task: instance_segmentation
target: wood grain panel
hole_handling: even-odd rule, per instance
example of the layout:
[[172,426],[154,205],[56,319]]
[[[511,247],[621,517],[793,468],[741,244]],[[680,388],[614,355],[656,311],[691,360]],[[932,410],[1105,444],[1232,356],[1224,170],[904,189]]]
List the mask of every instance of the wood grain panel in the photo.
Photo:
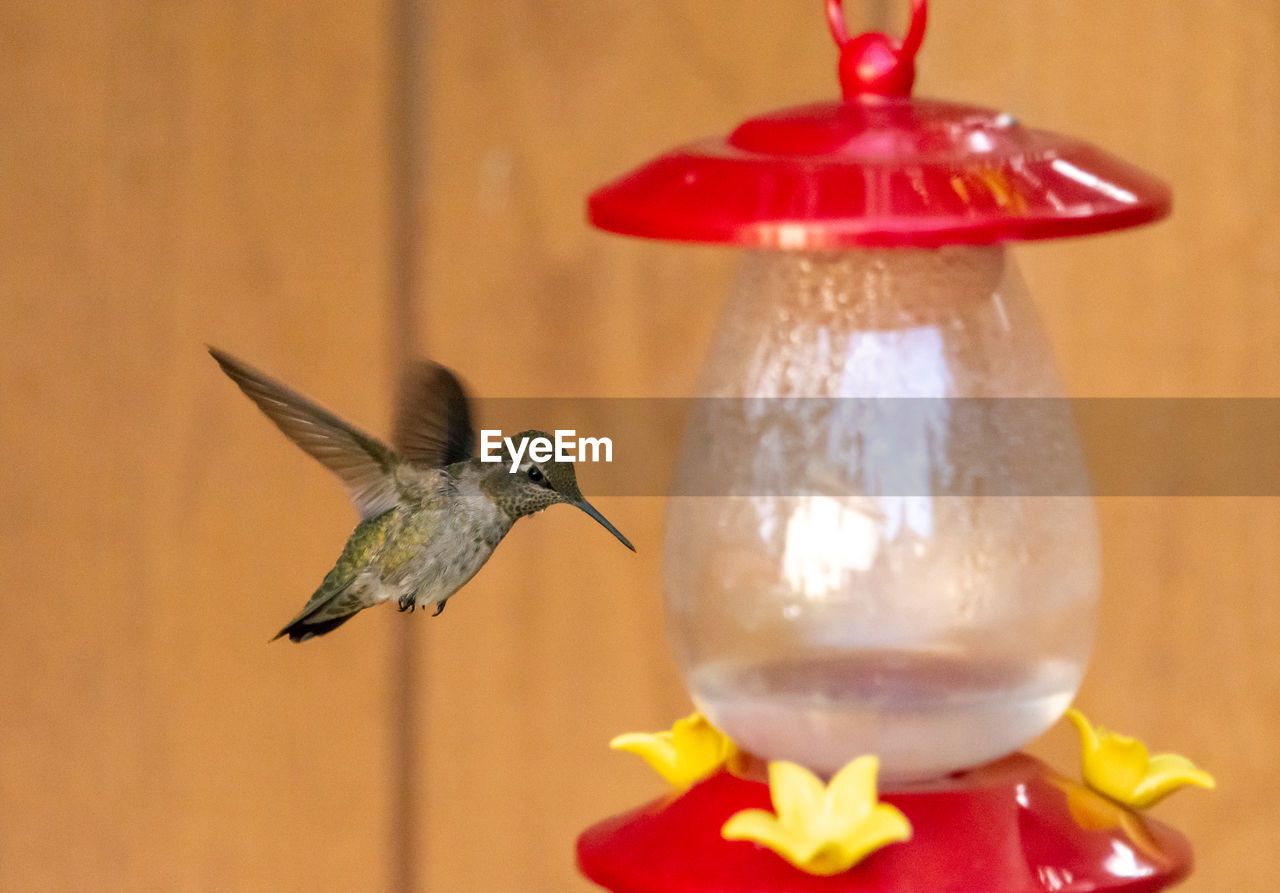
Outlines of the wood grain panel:
[[319,648],[266,643],[328,570],[355,518],[338,485],[269,426],[204,354],[206,340],[245,355],[371,426],[386,416],[386,216],[382,10],[378,6],[87,2],[7,5],[0,12],[0,196],[0,464],[3,528],[0,585],[8,601],[0,642],[0,783],[0,890],[356,889],[381,886],[387,870],[390,707],[385,663],[389,618],[375,617]]
[[[430,306],[423,313],[428,348],[466,371],[481,394],[687,394],[734,263],[730,252],[632,242],[590,232],[581,221],[581,200],[589,190],[659,150],[729,126],[751,113],[834,95],[833,55],[817,5],[774,2],[711,4],[665,0],[648,4],[508,4],[500,25],[483,3],[437,4],[432,8],[430,153],[426,193]],[[1026,247],[1019,253],[1074,393],[1098,396],[1274,395],[1280,387],[1280,365],[1274,361],[1280,314],[1270,297],[1280,273],[1276,243],[1280,2],[1235,6],[1089,0],[1058,4],[939,0],[924,51],[918,92],[1008,108],[1028,123],[1085,136],[1167,177],[1178,193],[1174,220],[1136,233]],[[659,501],[617,500],[601,506],[641,549],[634,558],[568,509],[523,522],[449,614],[420,633],[426,642],[427,841],[431,890],[588,889],[571,875],[571,839],[584,824],[659,791],[645,769],[602,749],[611,733],[665,724],[687,706],[662,640],[658,564],[661,522]],[[1187,793],[1156,812],[1185,828],[1198,846],[1200,868],[1187,890],[1236,890],[1280,869],[1261,845],[1274,788],[1263,766],[1280,732],[1273,700],[1277,673],[1276,501],[1108,499],[1099,505],[1105,547],[1106,601],[1097,654],[1080,703],[1105,720],[1197,757],[1220,774],[1218,794]],[[902,27],[906,3],[849,4],[850,23]],[[1036,746],[1065,768],[1075,761],[1074,743],[1058,729]]]
[[[206,340],[244,355],[369,429],[385,432],[397,317],[393,281],[390,7],[79,0],[0,8],[0,414],[0,583],[10,602],[0,642],[0,889],[382,889],[408,876],[395,857],[394,736],[402,733],[389,661],[407,624],[418,696],[415,850],[419,890],[589,890],[572,869],[573,836],[589,822],[657,794],[661,786],[637,760],[604,749],[614,732],[665,725],[688,707],[663,639],[659,579],[661,499],[598,499],[598,505],[640,548],[634,557],[580,513],[562,507],[523,522],[442,618],[371,611],[334,636],[302,646],[264,644],[329,568],[354,518],[338,485],[268,425],[203,356]],[[732,252],[627,241],[594,232],[581,219],[586,192],[655,152],[769,109],[835,95],[834,55],[816,2],[561,2],[429,3],[423,66],[426,149],[417,206],[424,222],[417,320],[426,349],[461,371],[481,396],[688,394],[734,266]],[[1030,247],[1019,252],[1073,392],[1094,396],[1275,395],[1280,388],[1280,309],[1272,296],[1280,276],[1280,3],[936,0],[917,92],[998,105],[1032,124],[1083,135],[1166,176],[1177,190],[1176,217],[1142,232]],[[1183,794],[1156,810],[1193,836],[1200,865],[1187,890],[1236,891],[1280,872],[1271,838],[1280,675],[1275,499],[1102,499],[1106,596],[1101,634],[1081,705],[1105,721],[1196,757],[1219,775],[1219,792]],[[901,28],[906,2],[849,2],[849,21]],[[1074,760],[1074,742],[1059,728],[1035,746],[1065,768]]]

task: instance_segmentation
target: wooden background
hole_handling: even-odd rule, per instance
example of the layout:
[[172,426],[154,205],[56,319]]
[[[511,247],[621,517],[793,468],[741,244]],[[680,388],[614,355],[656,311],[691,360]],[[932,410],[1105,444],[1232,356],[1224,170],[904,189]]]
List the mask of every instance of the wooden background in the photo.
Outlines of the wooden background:
[[[600,508],[640,546],[632,557],[582,515],[561,509],[522,523],[442,619],[378,609],[318,643],[266,645],[326,572],[355,520],[339,486],[267,424],[203,353],[209,341],[269,369],[365,427],[386,431],[392,378],[408,343],[460,368],[480,394],[670,395],[688,392],[733,268],[731,252],[624,241],[588,229],[581,208],[589,189],[670,145],[727,128],[751,113],[836,95],[833,52],[817,0],[556,0],[426,3],[77,1],[0,7],[0,644],[0,890],[304,890],[560,891],[589,889],[572,868],[575,832],[662,789],[643,764],[604,747],[617,731],[664,727],[688,706],[663,642],[658,579],[661,499],[599,499]],[[1085,136],[1167,177],[1177,190],[1176,217],[1149,230],[1024,248],[1019,253],[1074,394],[1104,396],[1280,396],[1280,2],[935,0],[917,92],[999,106],[1029,123]],[[1280,505],[1275,499],[1103,499],[1105,605],[1096,656],[1079,703],[1093,715],[1200,761],[1219,776],[1219,791],[1183,793],[1155,811],[1191,834],[1200,863],[1188,891],[1263,890],[1280,871],[1276,816],[1280,787]],[[851,26],[903,29],[906,2],[849,2]],[[1035,747],[1066,769],[1076,748],[1060,728]]]

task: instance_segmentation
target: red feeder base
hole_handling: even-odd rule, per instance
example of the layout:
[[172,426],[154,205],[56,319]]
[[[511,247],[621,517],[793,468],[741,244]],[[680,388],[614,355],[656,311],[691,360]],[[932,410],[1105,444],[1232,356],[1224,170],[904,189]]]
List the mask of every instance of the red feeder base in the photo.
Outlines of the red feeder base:
[[772,809],[767,784],[720,771],[679,796],[665,797],[589,828],[578,840],[578,864],[585,877],[615,893],[837,893],[897,891],[904,893],[1029,893],[1112,891],[1146,893],[1166,888],[1184,879],[1192,867],[1189,842],[1174,829],[1128,810],[1057,773],[1038,760],[1020,754],[937,785],[884,795],[883,800],[897,806],[913,825],[913,839],[877,851],[844,874],[824,878],[803,873],[766,848],[749,842],[723,840],[719,830],[732,814],[747,808]]

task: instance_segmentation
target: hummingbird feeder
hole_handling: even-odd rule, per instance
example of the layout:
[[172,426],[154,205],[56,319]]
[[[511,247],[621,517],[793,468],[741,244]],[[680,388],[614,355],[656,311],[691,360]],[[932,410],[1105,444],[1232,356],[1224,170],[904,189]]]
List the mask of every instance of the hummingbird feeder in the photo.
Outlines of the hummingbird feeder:
[[[914,0],[909,33],[900,41],[879,32],[850,37],[840,0],[825,0],[844,98],[753,117],[727,135],[670,151],[590,195],[588,217],[601,230],[656,239],[734,245],[745,249],[739,276],[712,344],[676,473],[664,548],[665,599],[671,643],[699,713],[663,734],[621,744],[665,762],[671,779],[700,754],[718,754],[672,795],[590,828],[578,841],[579,867],[592,881],[619,893],[650,891],[1158,890],[1187,875],[1191,851],[1182,835],[1016,751],[1063,717],[1081,682],[1094,635],[1099,585],[1097,530],[1078,442],[1045,339],[1007,246],[1011,242],[1107,232],[1159,220],[1170,211],[1170,189],[1158,179],[1084,141],[1022,126],[1013,116],[973,106],[911,97],[915,57],[925,35],[926,0]],[[863,857],[859,834],[887,845]]]

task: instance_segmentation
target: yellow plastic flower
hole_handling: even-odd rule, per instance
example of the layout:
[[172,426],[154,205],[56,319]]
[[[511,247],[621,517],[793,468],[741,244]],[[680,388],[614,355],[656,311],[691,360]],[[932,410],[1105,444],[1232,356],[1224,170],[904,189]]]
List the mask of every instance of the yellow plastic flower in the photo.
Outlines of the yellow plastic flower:
[[654,733],[629,733],[615,737],[610,743],[611,748],[637,754],[644,759],[675,788],[683,790],[709,775],[729,760],[736,751],[734,744],[724,733],[717,729],[698,711],[675,722],[671,730]]
[[1211,789],[1216,785],[1210,774],[1198,768],[1186,757],[1170,753],[1151,756],[1143,743],[1134,738],[1093,726],[1077,709],[1066,710],[1066,717],[1075,725],[1081,738],[1084,781],[1095,790],[1121,803],[1138,808],[1150,807],[1181,787],[1195,785]]
[[808,770],[791,762],[775,761],[768,764],[770,792],[775,814],[754,808],[736,813],[722,828],[722,836],[729,840],[750,840],[768,847],[799,869],[813,875],[833,875],[845,871],[874,851],[888,844],[908,840],[913,832],[908,819],[893,805],[878,803],[876,780],[879,759],[871,755],[856,758],[836,774],[828,786]]

